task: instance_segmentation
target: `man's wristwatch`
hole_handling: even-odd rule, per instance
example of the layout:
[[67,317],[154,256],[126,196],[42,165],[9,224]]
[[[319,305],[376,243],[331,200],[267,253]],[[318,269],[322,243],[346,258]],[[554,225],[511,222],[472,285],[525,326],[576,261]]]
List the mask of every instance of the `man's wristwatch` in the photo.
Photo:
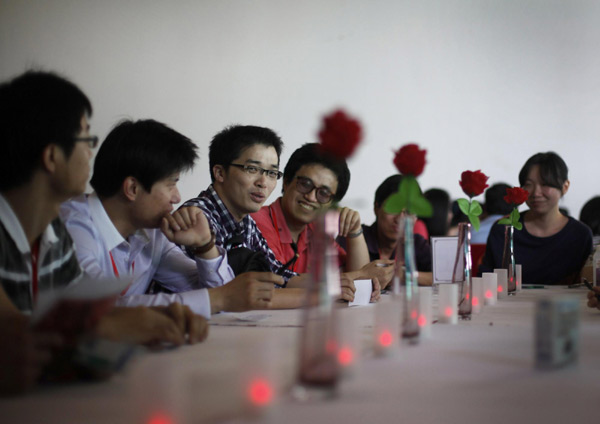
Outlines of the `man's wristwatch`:
[[190,247],[189,250],[192,255],[197,256],[205,253],[211,250],[215,245],[216,236],[214,232],[212,230],[211,232],[211,238],[209,242],[202,246]]

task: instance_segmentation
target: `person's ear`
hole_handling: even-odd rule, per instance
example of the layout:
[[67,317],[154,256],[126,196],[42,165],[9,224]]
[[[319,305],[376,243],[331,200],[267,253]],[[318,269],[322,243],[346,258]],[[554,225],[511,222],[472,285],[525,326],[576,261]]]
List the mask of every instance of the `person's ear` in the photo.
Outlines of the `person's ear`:
[[223,183],[226,175],[226,171],[224,166],[217,164],[219,165],[214,165],[212,170],[213,174],[214,180],[220,183]]
[[570,186],[570,182],[571,181],[567,180],[563,183],[562,191],[561,189],[562,195],[561,197],[565,195],[567,193]]
[[122,190],[123,194],[128,200],[133,201],[136,199],[142,187],[140,185],[139,181],[135,178],[131,176],[127,176],[124,180],[122,184]]
[[57,166],[59,160],[64,160],[64,153],[60,147],[55,144],[51,143],[46,146],[42,152],[41,163],[43,169],[47,172],[52,174],[52,173],[56,172]]
[[376,217],[378,216],[378,213],[381,207],[377,202],[374,202],[373,206],[373,210]]

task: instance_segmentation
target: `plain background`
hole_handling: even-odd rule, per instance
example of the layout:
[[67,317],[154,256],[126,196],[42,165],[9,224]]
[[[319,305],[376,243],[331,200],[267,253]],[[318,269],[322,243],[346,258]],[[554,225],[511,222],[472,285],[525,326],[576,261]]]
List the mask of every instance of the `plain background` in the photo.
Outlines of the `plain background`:
[[[562,202],[576,218],[586,199],[598,194],[600,75],[600,2],[589,0],[319,0],[315,1],[261,0],[159,1],[125,0],[0,0],[0,80],[5,80],[31,68],[57,71],[77,83],[93,102],[92,132],[104,138],[114,124],[124,118],[152,118],[163,122],[193,139],[199,145],[201,158],[194,171],[183,176],[180,188],[184,201],[209,185],[208,144],[214,134],[230,123],[253,124],[272,128],[285,140],[282,169],[291,153],[303,143],[315,141],[322,115],[340,106],[362,121],[366,139],[349,163],[353,179],[343,204],[359,209],[365,223],[373,221],[373,192],[383,179],[396,172],[392,163],[393,151],[411,140],[428,150],[428,165],[419,180],[423,189],[442,187],[454,198],[462,196],[458,183],[462,171],[482,169],[494,181],[518,185],[517,175],[525,160],[536,152],[554,150],[569,164],[571,189]],[[281,190],[280,182],[268,202],[274,200]]]

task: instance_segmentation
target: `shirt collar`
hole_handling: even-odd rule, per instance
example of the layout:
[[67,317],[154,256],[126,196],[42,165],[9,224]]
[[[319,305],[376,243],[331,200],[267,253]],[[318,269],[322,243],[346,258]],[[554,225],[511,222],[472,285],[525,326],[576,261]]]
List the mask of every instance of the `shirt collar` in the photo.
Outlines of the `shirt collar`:
[[[30,246],[24,231],[19,220],[8,201],[0,194],[0,220],[11,237],[22,254],[26,254],[30,253]],[[41,244],[49,244],[56,243],[58,239],[51,223],[50,223],[41,235]]]
[[252,220],[249,214],[245,215],[243,219],[238,223],[228,209],[214,188],[214,187],[211,183],[207,190],[206,196],[215,206],[221,219],[221,223],[223,224],[225,231],[229,234],[235,234],[242,233],[244,229],[249,228],[251,224]]
[[[87,196],[90,214],[94,223],[97,228],[100,235],[104,240],[107,250],[111,252],[114,248],[123,243],[128,243],[128,241],[124,239],[115,226],[108,215],[96,193],[95,192]],[[150,239],[146,231],[142,229],[139,229],[130,237],[138,239],[143,243],[148,243]]]

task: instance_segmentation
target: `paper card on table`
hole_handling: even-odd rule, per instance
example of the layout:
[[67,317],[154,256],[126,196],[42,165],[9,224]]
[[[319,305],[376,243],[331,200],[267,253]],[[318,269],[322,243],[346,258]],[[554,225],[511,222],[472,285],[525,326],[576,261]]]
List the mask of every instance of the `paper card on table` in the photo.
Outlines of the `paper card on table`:
[[[453,236],[451,237],[431,237],[433,271],[433,283],[452,283],[453,271],[456,255],[456,251],[458,243],[458,236]],[[458,276],[460,280],[463,280],[461,268],[461,275]]]
[[368,305],[370,302],[372,291],[372,284],[371,280],[354,280],[354,282],[356,289],[354,301],[350,302],[348,306],[353,306]]

